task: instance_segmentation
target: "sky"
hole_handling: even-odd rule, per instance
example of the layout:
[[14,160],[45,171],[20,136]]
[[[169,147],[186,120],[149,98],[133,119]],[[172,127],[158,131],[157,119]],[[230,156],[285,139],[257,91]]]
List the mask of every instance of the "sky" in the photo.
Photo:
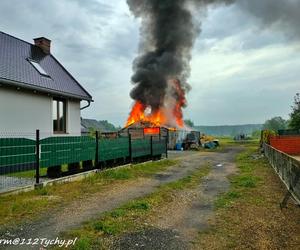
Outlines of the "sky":
[[[290,113],[294,95],[300,91],[300,36],[298,28],[300,0],[286,0],[292,7],[275,4],[273,9],[268,8],[268,4],[283,1],[281,0],[252,0],[250,7],[247,0],[229,5],[210,6],[196,13],[195,18],[201,22],[201,31],[192,50],[191,73],[188,83],[193,87],[187,95],[188,106],[184,109],[184,118],[193,120],[196,125],[221,125],[262,123],[273,116],[281,116],[286,119]],[[83,110],[82,117],[100,120],[107,120],[119,126],[124,125],[133,102],[129,95],[131,88],[132,62],[138,54],[140,20],[133,17],[125,0],[91,0],[87,1],[73,0],[48,1],[30,0],[0,0],[0,30],[32,43],[34,38],[42,36],[52,39],[51,52],[93,97],[94,101],[88,109]]]

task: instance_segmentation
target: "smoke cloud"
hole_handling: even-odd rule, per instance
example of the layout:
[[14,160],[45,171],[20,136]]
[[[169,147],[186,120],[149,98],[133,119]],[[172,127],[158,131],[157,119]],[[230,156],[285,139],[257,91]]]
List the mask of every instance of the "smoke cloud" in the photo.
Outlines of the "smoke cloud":
[[[176,82],[180,84],[180,87],[183,92],[189,91],[190,87],[187,82],[190,72],[191,49],[197,36],[200,32],[200,25],[193,17],[195,7],[199,9],[204,9],[207,4],[229,3],[233,1],[217,0],[126,0],[132,13],[138,18],[142,18],[142,24],[140,30],[140,39],[139,56],[134,60],[133,65],[134,73],[131,80],[135,86],[130,94],[133,99],[140,102],[146,106],[151,107],[152,111],[158,110],[164,103],[166,96],[170,94],[168,90],[168,82],[172,79],[176,79]],[[174,99],[179,98],[175,90]]]
[[289,37],[295,39],[300,39],[300,17],[299,13],[300,9],[300,0],[239,0],[235,2],[239,8],[245,12],[257,18],[261,23],[265,29],[274,28],[284,33]]
[[245,13],[247,13],[258,18],[264,26],[268,28],[272,26],[279,27],[283,32],[288,32],[295,37],[300,38],[300,20],[299,16],[300,4],[299,0],[231,0],[127,0],[130,9],[136,18],[141,18],[139,53],[138,57],[133,61],[133,75],[131,79],[134,87],[129,95],[136,101],[142,104],[143,109],[150,107],[152,114],[157,112],[163,107],[168,110],[173,110],[169,115],[182,118],[182,113],[181,108],[186,105],[185,94],[190,88],[187,80],[190,74],[190,70],[191,50],[197,37],[201,30],[201,24],[197,18],[201,14],[206,10],[207,6],[211,6],[223,4],[235,4]]

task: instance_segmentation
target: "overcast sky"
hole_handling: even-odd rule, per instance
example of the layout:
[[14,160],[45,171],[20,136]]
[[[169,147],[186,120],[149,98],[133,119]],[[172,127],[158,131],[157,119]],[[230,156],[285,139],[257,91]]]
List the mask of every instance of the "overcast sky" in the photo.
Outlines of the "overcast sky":
[[[185,118],[189,118],[199,125],[261,123],[273,116],[288,118],[295,93],[300,91],[300,46],[298,34],[294,34],[288,21],[289,15],[284,15],[280,20],[272,21],[273,13],[264,20],[256,10],[261,10],[260,6],[256,9],[247,9],[243,3],[248,1],[241,0],[241,4],[234,4],[227,6],[211,7],[199,16],[202,21],[202,31],[197,40],[192,53],[190,84],[193,89],[187,94],[188,106],[184,111]],[[52,53],[89,92],[95,101],[90,108],[83,111],[82,117],[110,121],[117,125],[124,125],[132,103],[129,94],[132,87],[130,80],[132,73],[132,62],[138,51],[139,30],[140,22],[133,17],[129,10],[125,0],[91,0],[87,1],[73,0],[48,1],[30,0],[0,0],[0,30],[29,42],[35,37],[44,36],[52,40]],[[297,19],[300,9],[292,8]],[[255,0],[254,2],[270,2],[271,0]]]

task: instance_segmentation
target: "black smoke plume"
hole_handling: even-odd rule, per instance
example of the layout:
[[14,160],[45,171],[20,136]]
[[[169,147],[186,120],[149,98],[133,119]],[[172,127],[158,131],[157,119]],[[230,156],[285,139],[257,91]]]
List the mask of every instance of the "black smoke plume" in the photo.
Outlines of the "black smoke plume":
[[132,77],[132,81],[135,86],[130,94],[133,99],[140,102],[146,106],[150,106],[154,112],[163,105],[168,89],[168,79],[178,79],[181,88],[185,93],[190,88],[187,82],[190,72],[189,64],[191,57],[191,50],[195,40],[201,30],[200,23],[196,22],[194,17],[209,5],[228,4],[233,2],[245,12],[258,18],[266,28],[273,26],[278,28],[282,31],[297,39],[300,38],[300,17],[299,13],[300,7],[300,0],[196,0],[127,0],[130,10],[137,18],[141,18],[142,22],[140,30],[140,41],[139,56],[134,60],[133,67],[134,73]]
[[191,52],[195,39],[200,31],[200,24],[196,22],[193,16],[194,8],[204,8],[208,4],[228,3],[233,1],[209,0],[126,0],[132,13],[137,17],[142,19],[142,25],[140,29],[140,41],[139,56],[134,60],[133,67],[134,73],[132,77],[132,81],[135,86],[131,92],[131,97],[135,100],[140,102],[146,106],[150,106],[153,112],[162,106],[166,95],[168,80],[173,79],[179,80],[180,86],[183,91],[188,91],[190,87],[187,82],[190,72],[190,68],[189,64],[191,57]]

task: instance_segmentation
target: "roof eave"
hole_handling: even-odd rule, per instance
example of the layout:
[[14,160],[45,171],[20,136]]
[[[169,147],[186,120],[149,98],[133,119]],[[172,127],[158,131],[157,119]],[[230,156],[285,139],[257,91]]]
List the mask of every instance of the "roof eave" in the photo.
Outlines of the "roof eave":
[[55,95],[82,100],[92,102],[94,101],[91,96],[81,96],[75,95],[71,93],[63,92],[50,89],[33,85],[26,83],[15,81],[3,78],[0,77],[0,83],[9,86],[13,86],[22,88],[27,89],[39,91],[39,92],[44,93]]

